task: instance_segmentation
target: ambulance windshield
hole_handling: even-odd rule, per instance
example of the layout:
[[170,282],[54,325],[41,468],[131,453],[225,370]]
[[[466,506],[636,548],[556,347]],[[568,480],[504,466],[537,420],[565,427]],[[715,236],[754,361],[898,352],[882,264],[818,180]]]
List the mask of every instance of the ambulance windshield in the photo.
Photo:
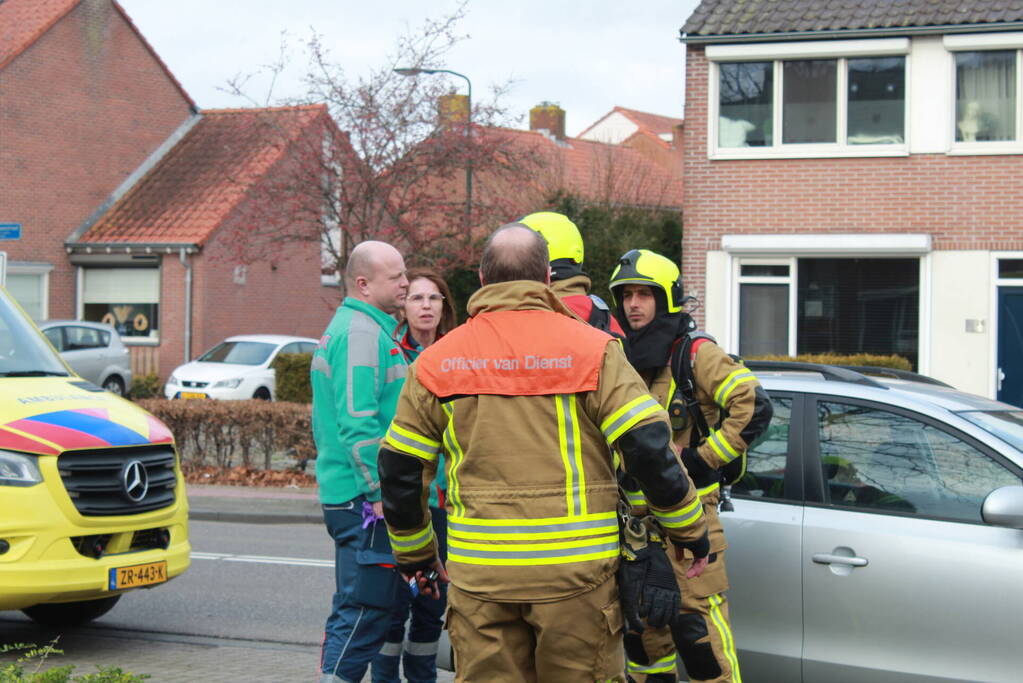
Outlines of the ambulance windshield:
[[14,303],[5,290],[0,287],[0,377],[68,376],[69,373],[44,338]]

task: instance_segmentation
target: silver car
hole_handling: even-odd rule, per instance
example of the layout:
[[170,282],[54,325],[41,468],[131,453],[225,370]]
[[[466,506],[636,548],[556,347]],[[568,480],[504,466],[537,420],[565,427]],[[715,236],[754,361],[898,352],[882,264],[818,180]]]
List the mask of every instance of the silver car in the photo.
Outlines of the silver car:
[[108,324],[74,320],[50,320],[39,323],[39,327],[47,338],[64,359],[79,376],[119,396],[126,396],[127,390],[131,385],[132,374],[129,350],[124,345],[115,329]]
[[1018,681],[1023,674],[1023,653],[1016,639],[1023,630],[1023,486],[1023,412],[1019,408],[922,381],[874,378],[827,367],[823,373],[765,371],[750,363],[775,403],[775,418],[767,434],[749,451],[747,474],[731,491],[733,510],[721,513],[729,545],[730,607],[743,677],[748,682]]

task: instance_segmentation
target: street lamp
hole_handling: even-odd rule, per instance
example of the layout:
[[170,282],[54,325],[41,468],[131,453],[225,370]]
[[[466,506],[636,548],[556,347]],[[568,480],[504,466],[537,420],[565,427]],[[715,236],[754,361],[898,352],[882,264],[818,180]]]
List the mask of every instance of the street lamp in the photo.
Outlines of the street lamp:
[[[405,67],[392,69],[396,73],[403,76],[413,76],[421,74],[431,75],[436,74],[449,74],[464,79],[467,85],[466,136],[471,135],[472,88],[470,79],[465,74],[446,69],[409,68]],[[467,154],[466,163],[466,202],[465,211],[466,229],[471,225],[472,193],[472,161],[471,154]]]

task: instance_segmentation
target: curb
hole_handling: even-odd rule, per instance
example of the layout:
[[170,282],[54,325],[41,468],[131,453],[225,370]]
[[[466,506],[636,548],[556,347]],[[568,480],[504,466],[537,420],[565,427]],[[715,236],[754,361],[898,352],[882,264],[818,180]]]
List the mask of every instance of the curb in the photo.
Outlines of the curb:
[[301,523],[322,524],[323,520],[322,515],[295,513],[260,513],[232,512],[209,510],[201,510],[191,509],[189,513],[189,521],[208,521],[242,523],[283,524],[297,524]]

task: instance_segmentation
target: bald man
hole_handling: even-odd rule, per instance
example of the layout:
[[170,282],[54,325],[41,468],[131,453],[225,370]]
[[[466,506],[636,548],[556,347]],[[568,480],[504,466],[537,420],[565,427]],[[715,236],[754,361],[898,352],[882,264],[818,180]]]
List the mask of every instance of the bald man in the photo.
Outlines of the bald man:
[[317,449],[316,472],[326,528],[335,543],[335,588],[331,612],[327,619],[321,655],[321,681],[329,683],[361,681],[368,665],[383,644],[390,622],[389,611],[401,579],[393,568],[388,539],[382,516],[377,460],[378,445],[394,414],[397,400],[407,369],[403,354],[393,339],[396,323],[392,316],[403,303],[408,286],[403,258],[395,248],[383,242],[367,241],[355,246],[348,260],[345,277],[347,294],[314,353],[311,370],[313,431]]

